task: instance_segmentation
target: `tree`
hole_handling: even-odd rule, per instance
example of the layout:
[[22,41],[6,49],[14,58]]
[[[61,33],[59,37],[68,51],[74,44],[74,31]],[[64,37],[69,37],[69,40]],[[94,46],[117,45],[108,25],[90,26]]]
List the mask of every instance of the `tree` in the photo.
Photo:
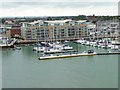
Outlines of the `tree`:
[[2,18],[0,21],[3,25],[5,23],[5,19]]

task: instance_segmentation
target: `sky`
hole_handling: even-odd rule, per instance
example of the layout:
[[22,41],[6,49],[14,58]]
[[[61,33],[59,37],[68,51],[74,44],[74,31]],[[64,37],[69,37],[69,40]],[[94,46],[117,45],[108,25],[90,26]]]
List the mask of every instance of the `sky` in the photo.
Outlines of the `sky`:
[[118,15],[118,4],[119,0],[1,0],[0,5],[0,17],[5,17],[9,16],[14,17],[20,16],[18,17],[33,16],[70,16],[87,15],[94,15],[92,14],[99,15]]

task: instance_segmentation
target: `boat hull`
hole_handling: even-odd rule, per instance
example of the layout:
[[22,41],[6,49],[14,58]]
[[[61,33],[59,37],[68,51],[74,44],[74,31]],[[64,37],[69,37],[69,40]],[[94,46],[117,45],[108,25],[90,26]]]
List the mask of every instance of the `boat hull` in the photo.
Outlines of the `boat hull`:
[[0,48],[14,48],[14,45],[10,45],[12,46],[0,46]]

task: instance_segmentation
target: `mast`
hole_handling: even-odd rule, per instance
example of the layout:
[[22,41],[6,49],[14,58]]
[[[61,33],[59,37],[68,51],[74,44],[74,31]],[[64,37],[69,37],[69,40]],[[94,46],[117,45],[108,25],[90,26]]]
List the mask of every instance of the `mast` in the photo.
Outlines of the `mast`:
[[[77,21],[78,32],[78,36],[80,40],[80,34],[81,34],[79,30],[79,27],[81,31],[81,28],[78,22]],[[79,51],[79,44],[77,42],[77,54]]]

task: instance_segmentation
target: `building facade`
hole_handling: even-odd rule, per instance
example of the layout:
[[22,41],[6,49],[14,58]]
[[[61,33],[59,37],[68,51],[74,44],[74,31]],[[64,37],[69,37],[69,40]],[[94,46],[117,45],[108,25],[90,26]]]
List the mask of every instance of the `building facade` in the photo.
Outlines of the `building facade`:
[[12,26],[12,28],[10,30],[11,37],[21,37],[21,26],[19,25],[16,25]]
[[26,22],[22,23],[21,30],[22,28],[22,37],[27,40],[65,40],[78,39],[83,37],[87,37],[88,36],[87,25],[85,22],[87,21],[81,21],[65,20],[59,20],[51,21],[47,21],[37,20],[39,21],[35,21],[30,23]]

